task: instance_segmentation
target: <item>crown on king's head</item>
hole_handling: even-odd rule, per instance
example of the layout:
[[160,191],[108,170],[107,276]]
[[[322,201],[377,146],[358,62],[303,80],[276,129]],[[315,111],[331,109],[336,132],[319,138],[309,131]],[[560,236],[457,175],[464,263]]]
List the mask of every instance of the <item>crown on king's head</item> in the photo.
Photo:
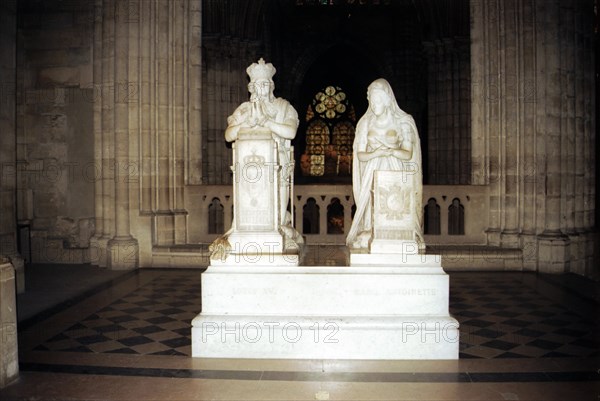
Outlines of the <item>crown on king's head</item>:
[[249,76],[251,81],[264,80],[271,80],[276,71],[275,67],[270,63],[265,63],[264,59],[261,57],[258,63],[254,63],[247,68],[246,71]]

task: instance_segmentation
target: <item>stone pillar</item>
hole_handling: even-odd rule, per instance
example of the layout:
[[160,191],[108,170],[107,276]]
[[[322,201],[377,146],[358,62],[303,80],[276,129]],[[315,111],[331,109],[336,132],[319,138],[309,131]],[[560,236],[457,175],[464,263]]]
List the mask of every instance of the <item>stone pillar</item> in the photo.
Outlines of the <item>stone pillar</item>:
[[19,374],[18,353],[17,328],[15,282],[15,271],[8,259],[0,257],[0,357],[0,388],[4,387],[17,379]]
[[540,271],[551,273],[560,273],[569,270],[569,239],[561,229],[561,212],[563,212],[561,191],[564,180],[567,178],[566,165],[562,160],[568,156],[567,150],[561,147],[566,128],[562,118],[566,118],[561,107],[561,51],[567,49],[561,49],[560,32],[567,27],[559,25],[561,10],[560,3],[556,0],[551,1],[538,2],[536,11],[540,18],[539,23],[543,30],[542,40],[538,46],[538,59],[543,61],[543,65],[539,65],[537,73],[538,88],[544,88],[544,97],[538,110],[538,124],[539,146],[544,146],[545,181],[544,186],[545,200],[543,232],[538,236],[538,267]]
[[[170,82],[170,65],[169,54],[170,48],[169,44],[170,37],[168,29],[157,29],[156,34],[155,54],[156,60],[156,104],[155,108],[157,123],[155,140],[156,152],[157,181],[156,186],[157,208],[154,215],[155,226],[154,235],[154,243],[158,245],[166,245],[171,244],[174,236],[174,226],[173,215],[170,211],[170,188],[173,188],[172,182],[170,156],[173,152],[171,139],[172,131],[169,109]],[[169,27],[169,2],[162,1],[157,3],[155,18],[152,22],[158,27]]]
[[16,158],[16,65],[16,1],[8,1],[0,5],[0,257],[4,256],[8,257],[16,269],[18,292],[23,292],[25,288],[24,273],[24,262],[17,250],[17,210],[15,202],[16,196],[17,169]]
[[129,147],[130,137],[128,104],[131,100],[132,90],[129,80],[128,66],[130,25],[136,23],[132,18],[132,10],[128,0],[104,0],[95,2],[94,53],[94,72],[95,88],[100,88],[94,106],[95,160],[101,164],[101,184],[96,184],[95,210],[96,214],[96,232],[92,241],[93,249],[93,261],[101,266],[106,266],[112,269],[130,269],[138,266],[138,241],[130,234],[130,206],[129,191],[132,167],[130,162]]
[[[94,159],[95,195],[94,199],[95,221],[95,232],[90,241],[90,259],[91,263],[101,266],[106,266],[107,262],[106,253],[106,241],[102,240],[104,233],[104,225],[103,190],[104,180],[102,174],[104,168],[103,151],[103,119],[102,96],[105,94],[101,91],[103,79],[102,73],[103,53],[103,0],[96,0],[94,4],[94,41],[93,64],[93,78],[94,84],[92,89],[94,102],[93,106],[94,130]],[[101,174],[97,174],[98,170]]]
[[129,45],[129,29],[137,25],[137,21],[132,19],[130,4],[126,1],[115,1],[114,68],[114,74],[115,86],[113,91],[114,101],[114,153],[115,195],[114,199],[115,221],[115,235],[107,244],[109,254],[108,267],[112,269],[130,269],[138,267],[138,241],[130,235],[130,210],[129,187],[131,178],[130,173],[132,165],[129,159],[129,113],[128,102],[132,101],[130,89],[135,87],[131,87],[128,72],[128,65],[130,52]]
[[490,195],[487,236],[489,245],[500,246],[502,198],[501,187],[499,180],[501,176],[500,121],[500,110],[498,105],[499,87],[498,81],[501,75],[498,57],[500,47],[498,5],[498,1],[481,2],[473,0],[471,4],[471,16],[473,22],[471,30],[472,86],[472,115],[473,184],[488,184],[490,188]]
[[149,3],[139,2],[135,6],[139,13],[139,55],[136,59],[139,85],[139,95],[130,110],[139,108],[143,115],[153,116],[146,121],[140,121],[133,131],[140,132],[137,153],[140,160],[140,207],[143,215],[151,217],[152,245],[165,246],[187,243],[187,210],[184,204],[184,188],[186,183],[201,184],[200,143],[200,17],[200,2],[195,0],[164,1],[158,0]]
[[[115,233],[114,186],[115,179],[114,140],[114,90],[117,86],[114,77],[115,11],[114,0],[103,0],[101,18],[96,18],[95,35],[101,35],[100,48],[94,50],[94,79],[100,79],[100,82],[96,85],[99,89],[99,96],[96,100],[95,109],[100,108],[100,116],[94,119],[94,133],[101,138],[95,137],[95,146],[101,146],[95,149],[95,157],[100,157],[101,179],[101,184],[95,188],[101,191],[96,193],[96,209],[101,209],[101,225],[97,225],[95,239],[98,251],[98,258],[96,262],[99,266],[107,267],[110,263],[109,258],[108,243],[113,237]],[[95,45],[99,42],[95,40]]]
[[327,213],[328,201],[320,197],[316,197],[317,205],[320,211],[319,216],[319,230],[318,235],[327,235],[328,224]]
[[[579,24],[578,31],[583,32],[583,53],[578,65],[584,78],[584,124],[585,168],[584,202],[583,211],[585,228],[581,231],[589,234],[586,246],[586,251],[585,275],[598,275],[598,267],[595,257],[595,237],[593,233],[596,222],[596,212],[597,198],[596,185],[597,181],[596,174],[596,149],[598,145],[596,140],[597,126],[596,118],[598,105],[596,101],[598,95],[596,91],[599,87],[595,73],[599,67],[595,63],[598,59],[597,53],[598,49],[594,34],[589,27],[593,25],[594,16],[589,11],[589,4],[585,8],[579,4],[578,15],[583,15],[578,20]],[[596,82],[596,87],[591,83]]]
[[153,246],[167,246],[187,243],[187,212],[184,202],[185,184],[201,184],[200,142],[201,0],[157,0],[147,1],[125,0],[96,0],[96,7],[100,9],[95,28],[94,79],[101,92],[95,105],[96,158],[102,160],[103,182],[96,186],[96,204],[97,232],[94,240],[105,259],[98,258],[98,264],[119,268],[132,268],[140,264],[149,264]]
[[140,190],[139,205],[140,213],[144,216],[152,216],[152,211],[156,209],[156,199],[153,195],[155,186],[156,174],[155,160],[156,156],[156,148],[154,144],[154,134],[156,130],[156,120],[154,107],[156,96],[155,82],[156,72],[154,34],[156,29],[149,21],[154,21],[155,8],[153,2],[149,6],[140,8],[140,17],[141,23],[139,29],[140,40],[139,55],[139,74],[138,78],[140,94],[139,99],[139,106],[140,114],[149,117],[141,119],[139,127],[139,141],[137,145],[139,149],[139,157],[140,177],[139,184]]
[[471,29],[471,83],[471,144],[472,150],[471,154],[472,162],[471,170],[472,174],[471,181],[472,185],[486,185],[489,181],[489,154],[487,150],[488,136],[488,121],[486,117],[487,109],[487,88],[484,81],[487,81],[488,58],[489,46],[487,45],[485,32],[486,28],[486,20],[485,5],[480,1],[470,1]]
[[581,252],[582,238],[576,230],[576,190],[575,185],[576,179],[576,160],[577,156],[575,152],[577,139],[576,134],[576,94],[575,90],[576,82],[576,44],[575,31],[577,27],[575,17],[576,13],[574,1],[563,1],[559,14],[560,25],[564,27],[559,32],[561,52],[560,63],[561,121],[561,151],[564,155],[561,161],[562,174],[564,178],[561,182],[561,226],[564,233],[570,239],[568,260],[569,264],[568,271],[583,271],[582,265],[584,259]]
[[520,17],[518,21],[519,30],[517,50],[518,54],[518,71],[520,71],[517,89],[517,94],[519,101],[519,126],[522,130],[517,142],[518,150],[518,155],[516,160],[518,181],[517,197],[519,206],[518,221],[520,244],[523,250],[523,269],[528,270],[537,270],[537,232],[536,203],[538,199],[536,192],[536,186],[541,177],[536,164],[537,157],[535,129],[536,113],[535,72],[533,68],[524,68],[528,66],[534,66],[536,58],[536,41],[534,21],[534,4],[530,1],[521,2],[521,8],[515,13]]
[[593,139],[592,130],[588,139],[585,121],[593,121],[594,112],[587,106],[593,103],[593,64],[589,55],[594,52],[584,38],[594,35],[589,17],[593,4],[588,1],[527,0],[511,1],[491,1],[471,1],[472,31],[472,117],[473,183],[490,185],[490,212],[488,218],[488,244],[512,248],[517,247],[523,249],[523,268],[558,273],[574,269],[582,273],[585,269],[587,233],[595,224],[588,219],[594,197],[594,166],[590,164]]
[[186,173],[187,171],[187,184],[192,185],[202,184],[202,165],[203,159],[201,127],[202,105],[202,24],[202,1],[190,1],[188,12],[188,28],[189,50],[187,56],[188,96],[189,101],[188,108],[188,120],[189,118],[187,153],[188,155]]
[[594,66],[597,49],[594,45],[594,32],[588,27],[593,26],[594,14],[589,11],[592,5],[588,2],[579,2],[574,2],[574,30],[573,41],[575,61],[574,70],[575,92],[575,174],[574,178],[575,186],[575,231],[578,237],[576,241],[572,235],[572,243],[578,244],[571,254],[572,261],[571,272],[588,275],[597,275],[597,264],[594,258],[594,237],[596,193],[596,127],[596,88],[593,84],[596,67]]
[[522,108],[522,101],[519,90],[522,78],[519,61],[517,32],[521,31],[516,18],[518,10],[508,2],[500,2],[499,7],[499,12],[503,12],[503,19],[500,24],[500,46],[504,48],[504,52],[499,53],[498,58],[503,79],[499,84],[498,103],[501,122],[499,136],[497,141],[499,157],[499,164],[503,170],[498,183],[502,206],[500,213],[500,242],[503,247],[512,248],[518,247],[519,243],[518,233],[519,229],[518,213],[520,201],[519,193],[520,185],[519,178],[520,174],[518,160],[519,160],[520,140],[524,132],[521,128]]

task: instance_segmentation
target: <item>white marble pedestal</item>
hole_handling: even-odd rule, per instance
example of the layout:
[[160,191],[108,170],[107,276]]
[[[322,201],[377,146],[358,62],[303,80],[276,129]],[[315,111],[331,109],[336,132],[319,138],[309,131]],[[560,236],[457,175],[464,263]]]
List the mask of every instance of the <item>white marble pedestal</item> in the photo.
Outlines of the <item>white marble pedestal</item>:
[[275,266],[248,264],[210,266],[202,277],[202,311],[192,322],[192,357],[219,358],[364,359],[392,360],[397,359],[457,359],[459,346],[458,322],[448,314],[449,289],[447,276],[441,267],[439,257],[431,255],[376,255],[364,254],[351,256],[351,266],[337,267]]

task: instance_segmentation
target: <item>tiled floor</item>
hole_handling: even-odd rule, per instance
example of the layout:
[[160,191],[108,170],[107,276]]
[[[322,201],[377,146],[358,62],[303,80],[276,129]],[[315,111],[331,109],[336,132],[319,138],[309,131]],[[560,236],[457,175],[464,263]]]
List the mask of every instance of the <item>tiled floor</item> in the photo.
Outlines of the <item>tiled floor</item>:
[[200,271],[187,271],[164,271],[151,281],[78,321],[63,331],[35,347],[34,350],[51,351],[104,353],[116,353],[146,355],[174,355],[191,356],[190,322],[201,310],[199,293],[200,283]]
[[[20,349],[21,377],[18,382],[0,391],[0,400],[61,400],[65,399],[168,400],[214,399],[223,400],[309,400],[320,399],[343,400],[434,400],[600,400],[598,304],[594,295],[576,291],[580,278],[561,279],[528,273],[451,273],[451,312],[461,323],[461,359],[457,361],[339,361],[317,360],[293,361],[269,360],[207,360],[190,358],[190,322],[200,309],[200,270],[142,269],[116,277],[107,277],[110,281],[46,313],[20,322]],[[597,290],[599,285],[585,281],[585,287]]]

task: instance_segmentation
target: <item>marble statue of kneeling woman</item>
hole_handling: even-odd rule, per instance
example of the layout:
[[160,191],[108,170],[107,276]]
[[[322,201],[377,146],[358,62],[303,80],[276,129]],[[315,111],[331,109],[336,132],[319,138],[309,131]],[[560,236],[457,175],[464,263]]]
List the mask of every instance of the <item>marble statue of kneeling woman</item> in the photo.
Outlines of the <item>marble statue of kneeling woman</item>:
[[415,206],[412,211],[414,224],[414,240],[422,245],[422,181],[420,141],[414,119],[398,106],[390,84],[384,79],[377,79],[369,85],[367,93],[369,104],[366,114],[358,121],[353,147],[353,189],[356,211],[346,242],[351,249],[368,249],[373,233],[372,226],[372,193],[374,172],[379,170],[406,171],[406,166],[411,165],[411,173],[406,175],[407,179],[401,185],[410,186],[410,190],[415,192]]

